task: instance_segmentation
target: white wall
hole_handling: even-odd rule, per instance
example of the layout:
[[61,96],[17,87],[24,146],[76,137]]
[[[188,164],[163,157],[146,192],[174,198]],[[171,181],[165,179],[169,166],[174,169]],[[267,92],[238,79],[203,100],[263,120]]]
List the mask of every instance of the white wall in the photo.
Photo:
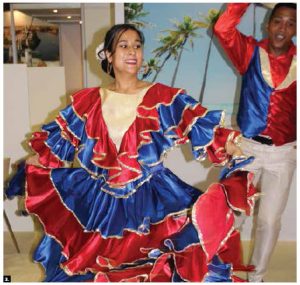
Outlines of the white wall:
[[24,139],[26,134],[30,132],[29,107],[28,87],[27,66],[22,64],[4,64],[4,68],[3,72],[4,78],[4,115],[4,156],[10,156],[13,162],[26,154],[26,152],[20,144]]
[[[21,26],[25,26],[29,27],[30,26],[32,21],[32,17],[27,15],[24,13],[20,11],[16,10],[14,10],[14,17],[15,25],[16,27]],[[33,25],[44,26],[49,26],[53,25],[54,26],[53,24],[43,21],[40,20],[36,18],[34,18]],[[10,26],[10,11],[6,12],[4,12],[4,26],[6,27]]]
[[[64,67],[26,67],[26,65],[16,64],[8,64],[4,66],[4,157],[10,157],[13,163],[27,156],[29,152],[28,144],[27,140],[32,131],[39,130],[40,126],[44,123],[54,119],[58,110],[65,106],[66,102],[65,91]],[[4,207],[11,223],[13,230],[18,231],[32,231],[34,227],[33,221],[31,217],[20,217],[16,215],[15,211],[22,208],[22,199],[16,199],[4,201]],[[7,230],[5,224],[3,230]]]
[[66,105],[66,99],[65,74],[64,67],[29,67],[27,71],[28,73],[28,86],[29,100],[30,122],[31,131],[35,131],[39,130],[42,124],[52,121],[55,117],[60,109],[64,108]]
[[83,24],[82,24],[84,63],[83,61],[84,66],[86,87],[93,87],[106,84],[112,80],[107,74],[103,72],[100,65],[96,59],[95,53],[97,46],[101,44],[104,40],[104,36],[107,31],[114,23],[114,9],[112,3],[92,3],[94,4],[88,3],[90,4],[82,4]]
[[60,55],[62,64],[65,68],[66,90],[67,94],[71,94],[83,88],[83,81],[82,58],[82,53],[81,30],[81,24],[60,24]]
[[[16,64],[5,64],[3,72],[4,78],[4,107],[3,105],[4,113],[4,127],[3,131],[4,143],[4,157],[9,157],[12,163],[27,155],[27,151],[24,149],[25,145],[25,136],[30,133],[29,106],[28,86],[27,67],[26,65]],[[16,216],[15,212],[18,208],[18,199],[16,198],[12,200],[6,200],[4,203],[4,208],[11,223],[12,228],[15,230],[32,230],[33,227],[31,219],[27,217],[20,217]],[[7,231],[5,223],[3,228]]]

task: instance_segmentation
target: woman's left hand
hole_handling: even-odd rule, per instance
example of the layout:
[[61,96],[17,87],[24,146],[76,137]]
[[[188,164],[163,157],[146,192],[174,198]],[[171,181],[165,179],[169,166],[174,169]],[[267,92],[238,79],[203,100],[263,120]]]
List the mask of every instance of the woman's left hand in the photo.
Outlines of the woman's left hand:
[[240,156],[244,155],[240,147],[238,147],[235,143],[231,141],[227,141],[227,143],[225,145],[225,149],[228,155],[233,156]]

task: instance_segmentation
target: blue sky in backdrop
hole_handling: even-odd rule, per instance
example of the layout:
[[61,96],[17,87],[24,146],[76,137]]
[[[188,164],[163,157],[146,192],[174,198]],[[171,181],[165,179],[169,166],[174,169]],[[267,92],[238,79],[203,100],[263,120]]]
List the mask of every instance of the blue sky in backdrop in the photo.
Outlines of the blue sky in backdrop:
[[[150,13],[141,19],[152,24],[143,29],[146,40],[144,53],[145,61],[153,57],[152,51],[159,46],[159,35],[164,30],[173,28],[173,24],[170,20],[175,19],[181,22],[186,14],[195,20],[203,20],[199,16],[206,15],[210,9],[224,9],[224,3],[144,3],[144,10]],[[237,76],[225,56],[221,54],[222,50],[218,47],[216,39],[212,47],[208,70],[207,81],[204,97],[203,105],[211,109],[225,109],[228,116],[232,116],[233,108],[236,109],[237,105],[238,96],[236,96],[237,88]],[[206,29],[198,29],[199,37],[194,39],[194,46],[193,50],[187,43],[183,53],[175,85],[175,87],[185,88],[189,94],[198,100],[199,98],[209,43],[209,36]],[[155,81],[170,85],[175,68],[175,62],[172,58],[165,65],[163,70]],[[253,5],[251,5],[242,19],[239,28],[244,34],[253,35]],[[262,32],[262,25],[266,14],[269,10],[262,7],[256,7],[256,29],[255,38],[260,39],[263,37]],[[146,80],[152,80],[151,76]]]

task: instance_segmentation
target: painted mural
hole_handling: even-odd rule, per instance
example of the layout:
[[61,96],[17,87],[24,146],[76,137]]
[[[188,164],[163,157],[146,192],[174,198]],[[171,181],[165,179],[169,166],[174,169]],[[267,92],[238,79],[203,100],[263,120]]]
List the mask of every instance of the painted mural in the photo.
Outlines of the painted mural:
[[[239,98],[238,94],[240,83],[237,75],[228,61],[213,34],[212,29],[214,24],[225,7],[225,3],[126,3],[125,8],[125,22],[134,24],[143,31],[145,38],[145,58],[144,67],[141,71],[141,78],[152,82],[157,81],[171,86],[185,88],[189,94],[210,109],[222,109],[226,111],[226,123],[234,127],[236,126],[235,120]],[[248,35],[253,35],[260,40],[263,36],[265,19],[270,10],[263,5],[251,5],[243,17],[239,27],[240,31]]]

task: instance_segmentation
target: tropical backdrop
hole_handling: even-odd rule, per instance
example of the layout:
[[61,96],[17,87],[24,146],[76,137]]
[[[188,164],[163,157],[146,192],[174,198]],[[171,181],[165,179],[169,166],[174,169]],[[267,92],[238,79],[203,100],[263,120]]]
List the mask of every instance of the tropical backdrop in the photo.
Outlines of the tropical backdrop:
[[[144,65],[140,75],[144,80],[159,82],[176,87],[184,88],[192,96],[210,109],[222,109],[226,111],[227,124],[235,127],[235,120],[239,98],[238,93],[240,80],[228,61],[213,35],[212,28],[219,15],[225,8],[225,4],[221,3],[125,3],[125,22],[134,24],[143,31],[145,36]],[[260,40],[263,36],[265,19],[270,10],[260,5],[251,5],[244,16],[239,26],[240,31],[248,35],[253,35]]]

